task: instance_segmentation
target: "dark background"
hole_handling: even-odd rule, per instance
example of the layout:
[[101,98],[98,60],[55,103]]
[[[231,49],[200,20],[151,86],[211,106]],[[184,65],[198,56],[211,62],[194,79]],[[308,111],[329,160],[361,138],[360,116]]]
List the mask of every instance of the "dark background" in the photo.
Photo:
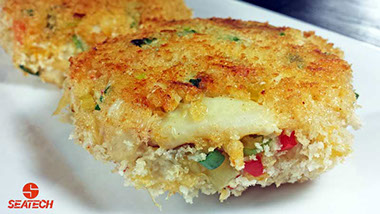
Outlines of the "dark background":
[[299,19],[304,21],[342,34],[380,47],[380,0],[244,0],[244,1]]

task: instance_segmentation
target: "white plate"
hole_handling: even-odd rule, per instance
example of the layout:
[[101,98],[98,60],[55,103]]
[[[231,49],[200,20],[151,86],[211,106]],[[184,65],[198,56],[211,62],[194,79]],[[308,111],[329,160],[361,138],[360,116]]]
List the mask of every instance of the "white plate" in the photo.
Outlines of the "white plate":
[[[60,91],[50,85],[40,83],[36,78],[31,77],[25,78],[11,66],[9,57],[0,52],[0,116],[3,126],[0,130],[1,147],[0,152],[0,213],[15,213],[16,211],[7,209],[9,199],[24,199],[21,188],[28,182],[37,183],[40,191],[37,199],[47,199],[54,200],[53,210],[17,210],[18,213],[64,213],[159,213],[146,191],[123,187],[123,179],[117,174],[111,173],[112,166],[96,161],[83,149],[67,139],[73,127],[61,123],[51,115],[60,97]],[[186,204],[180,196],[173,196],[168,200],[160,199],[164,213],[279,213],[377,213],[378,194],[380,190],[380,134],[379,129],[380,114],[379,110],[380,100],[380,50],[372,46],[308,24],[245,3],[228,0],[188,0],[187,2],[197,17],[210,17],[214,16],[238,18],[246,20],[269,21],[272,25],[293,27],[305,30],[313,30],[343,49],[346,54],[346,60],[350,62],[354,71],[354,85],[360,95],[359,102],[363,107],[358,112],[364,124],[363,128],[354,133],[356,138],[353,155],[343,164],[338,166],[314,181],[301,184],[285,185],[278,188],[271,187],[263,189],[258,187],[251,188],[238,198],[231,197],[227,202],[219,204],[216,196],[201,196],[195,200],[193,205]]]

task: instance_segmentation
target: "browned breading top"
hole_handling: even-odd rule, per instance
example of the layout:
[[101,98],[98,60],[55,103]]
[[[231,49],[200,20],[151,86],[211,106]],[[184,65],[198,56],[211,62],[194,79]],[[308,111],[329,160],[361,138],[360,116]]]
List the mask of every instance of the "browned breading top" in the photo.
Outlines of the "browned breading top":
[[[174,110],[182,102],[187,103],[198,99],[203,96],[212,97],[225,96],[245,100],[252,100],[271,109],[276,114],[280,129],[299,130],[312,139],[324,138],[317,133],[329,132],[345,127],[349,124],[354,110],[355,97],[351,83],[352,72],[349,64],[342,59],[342,52],[312,32],[305,32],[285,27],[275,27],[266,23],[250,22],[228,19],[211,18],[169,22],[149,31],[108,40],[89,51],[71,59],[70,86],[74,86],[74,94],[94,94],[105,89],[110,84],[112,88],[105,102],[99,104],[99,108],[105,108],[119,98],[139,109],[148,111],[148,115],[154,114],[161,115]],[[119,121],[127,120],[121,116]]]

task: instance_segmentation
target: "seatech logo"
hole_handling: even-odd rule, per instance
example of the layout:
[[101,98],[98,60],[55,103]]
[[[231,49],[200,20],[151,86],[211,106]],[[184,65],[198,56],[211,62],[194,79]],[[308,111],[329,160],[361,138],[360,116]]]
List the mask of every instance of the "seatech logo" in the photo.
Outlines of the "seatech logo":
[[30,183],[26,184],[23,188],[23,194],[26,198],[31,199],[35,199],[33,198],[37,197],[38,193],[39,193],[38,186],[36,184],[32,183]]
[[[9,200],[9,203],[8,208],[11,209],[49,209],[53,208],[53,204],[54,200]],[[23,191],[23,195],[28,199],[33,199],[37,197],[39,193],[39,191],[38,186],[34,183],[29,183],[25,184],[22,190]]]

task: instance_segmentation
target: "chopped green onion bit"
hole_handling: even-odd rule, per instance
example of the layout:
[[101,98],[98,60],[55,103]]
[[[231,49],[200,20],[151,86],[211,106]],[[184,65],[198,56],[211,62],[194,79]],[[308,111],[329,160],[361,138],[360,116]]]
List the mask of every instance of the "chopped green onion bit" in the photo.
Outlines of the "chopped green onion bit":
[[142,73],[138,74],[134,77],[137,78],[135,79],[142,80],[147,78],[146,74]]
[[244,148],[243,151],[245,156],[249,156],[258,154],[258,152],[259,154],[258,149],[256,149]]
[[286,33],[282,32],[278,34],[281,36],[285,36],[285,34]]
[[107,93],[111,87],[111,85],[109,85],[105,88],[104,93],[104,94],[108,94]]
[[130,28],[134,28],[138,26],[137,22],[135,21],[134,21],[130,24]]
[[103,102],[104,98],[104,95],[106,95],[111,86],[109,84],[105,89],[104,91],[101,95],[99,100],[101,101],[99,102]]
[[32,75],[38,76],[41,74],[38,72],[34,73],[31,69],[28,68],[23,65],[19,65],[19,68],[25,72]]
[[239,40],[241,39],[236,36],[228,36],[228,38],[227,36],[228,40],[236,42],[241,41]]
[[218,168],[224,161],[225,160],[225,156],[218,151],[219,150],[215,150],[209,153],[208,154],[205,160],[198,162],[202,165],[208,169],[211,170]]
[[80,38],[80,37],[75,34],[74,34],[72,38],[73,42],[77,49],[81,50],[82,52],[86,50],[85,49],[83,42]]
[[241,40],[237,37],[232,37],[232,41],[238,41]]
[[354,92],[355,94],[356,99],[358,99],[360,95],[358,93]]
[[[111,87],[111,85],[107,85],[105,89],[102,93],[99,99],[99,101],[102,103],[103,102],[105,98],[104,95],[106,95],[110,89]],[[99,110],[98,111],[102,109],[100,107],[98,103],[95,107],[95,110]]]
[[198,32],[194,30],[189,28],[185,28],[184,31],[184,32],[191,33],[196,33]]
[[[249,142],[243,142],[245,146],[245,147],[243,150],[244,155],[247,156],[255,155],[262,152],[264,146],[269,145],[269,143],[273,140],[271,139],[270,139],[264,143],[264,139],[263,136],[258,136],[260,137],[251,138],[251,141]],[[257,148],[255,144],[255,143],[259,143],[261,148]]]
[[178,32],[177,35],[180,36],[185,36],[189,34],[194,34],[198,32],[190,28],[183,28],[185,29],[181,32]]
[[150,44],[154,41],[158,39],[156,38],[144,38],[140,39],[137,39],[131,40],[131,43],[136,46],[141,47],[144,45],[146,45]]
[[34,17],[34,10],[32,9],[26,9],[22,11],[27,15],[32,17],[33,15]]
[[96,103],[95,110],[100,111],[101,109],[98,103],[97,105]]
[[201,79],[199,78],[195,79],[190,79],[189,82],[194,86],[198,88],[199,88],[199,83],[200,85]]

